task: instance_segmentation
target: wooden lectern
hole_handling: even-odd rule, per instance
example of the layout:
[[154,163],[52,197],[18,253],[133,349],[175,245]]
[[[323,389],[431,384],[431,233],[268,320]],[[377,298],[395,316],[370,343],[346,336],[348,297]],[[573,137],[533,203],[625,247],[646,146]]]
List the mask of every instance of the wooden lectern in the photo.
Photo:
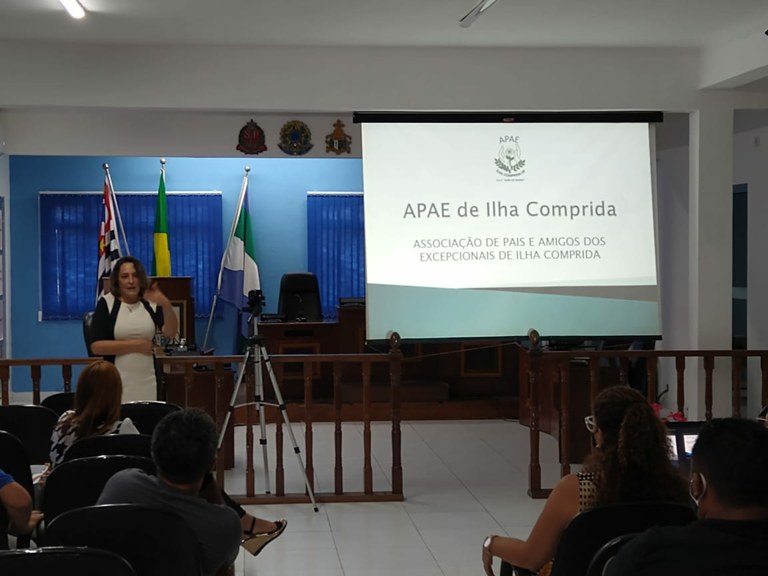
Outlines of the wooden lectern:
[[192,277],[154,277],[149,280],[152,282],[157,281],[161,291],[169,298],[173,307],[177,314],[179,329],[179,339],[185,338],[188,346],[192,346],[196,343],[195,336],[195,308]]

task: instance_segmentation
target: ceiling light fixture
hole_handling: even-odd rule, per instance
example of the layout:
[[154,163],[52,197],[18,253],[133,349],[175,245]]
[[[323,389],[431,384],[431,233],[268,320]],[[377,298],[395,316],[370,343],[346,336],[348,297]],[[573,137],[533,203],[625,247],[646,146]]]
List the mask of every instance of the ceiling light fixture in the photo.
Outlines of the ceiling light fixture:
[[67,11],[71,17],[76,19],[80,19],[84,17],[86,13],[83,7],[78,0],[59,0],[62,5]]
[[461,27],[467,28],[482,14],[498,1],[496,0],[480,0],[464,17],[460,19],[459,23]]

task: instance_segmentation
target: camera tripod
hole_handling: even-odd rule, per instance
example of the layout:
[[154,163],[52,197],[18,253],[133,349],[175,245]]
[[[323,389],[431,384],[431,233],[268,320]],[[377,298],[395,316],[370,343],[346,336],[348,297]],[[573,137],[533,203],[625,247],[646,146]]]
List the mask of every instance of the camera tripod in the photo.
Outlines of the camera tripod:
[[[303,477],[306,489],[315,512],[319,511],[310,482],[307,476],[300,449],[296,441],[279,386],[272,367],[271,362],[262,338],[258,333],[257,320],[260,315],[263,304],[263,297],[260,290],[251,290],[248,295],[248,310],[250,314],[248,319],[249,333],[246,350],[234,384],[234,389],[221,431],[219,436],[217,450],[221,449],[230,418],[234,411],[237,395],[249,362],[253,364],[255,384],[254,404],[258,407],[260,430],[260,441],[263,460],[265,492],[270,495],[269,468],[266,429],[265,406],[274,406],[280,410],[284,422]],[[277,403],[264,402],[264,393],[262,367],[262,362],[269,376]]]

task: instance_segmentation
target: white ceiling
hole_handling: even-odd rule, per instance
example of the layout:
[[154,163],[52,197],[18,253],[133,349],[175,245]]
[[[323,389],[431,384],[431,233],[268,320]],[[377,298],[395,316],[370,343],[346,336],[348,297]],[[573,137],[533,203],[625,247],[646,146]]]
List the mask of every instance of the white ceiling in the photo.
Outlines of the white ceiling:
[[57,0],[1,0],[0,5],[0,39],[136,44],[371,46],[430,46],[493,47],[510,46],[543,47],[587,46],[598,47],[713,47],[768,29],[768,0],[499,0],[468,29],[460,28],[457,21],[473,7],[476,0],[80,0],[90,14],[79,22],[68,17]]

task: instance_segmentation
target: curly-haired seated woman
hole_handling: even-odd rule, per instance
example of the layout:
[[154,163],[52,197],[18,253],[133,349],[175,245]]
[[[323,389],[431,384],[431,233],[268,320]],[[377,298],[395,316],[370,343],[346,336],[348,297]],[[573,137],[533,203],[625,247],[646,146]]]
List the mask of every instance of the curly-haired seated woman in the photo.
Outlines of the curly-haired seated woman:
[[623,502],[668,501],[687,503],[688,495],[686,482],[671,462],[665,428],[645,398],[637,391],[626,386],[615,386],[603,390],[595,399],[592,415],[585,418],[585,424],[594,437],[595,448],[587,459],[582,472],[563,477],[552,491],[527,540],[491,535],[483,543],[482,558],[486,576],[493,576],[492,563],[495,556],[521,567],[542,574],[548,574],[561,534],[573,517],[582,511],[597,506]]

